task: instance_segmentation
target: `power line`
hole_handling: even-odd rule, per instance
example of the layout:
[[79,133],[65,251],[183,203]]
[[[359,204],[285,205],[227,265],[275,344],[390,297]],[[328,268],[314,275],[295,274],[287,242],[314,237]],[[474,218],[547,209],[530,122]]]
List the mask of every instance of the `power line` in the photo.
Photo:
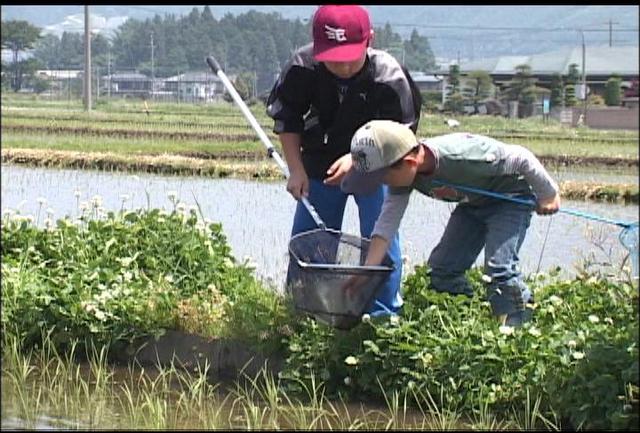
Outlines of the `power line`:
[[[608,32],[610,29],[587,29],[563,27],[554,28],[534,27],[492,27],[478,26],[456,25],[446,24],[448,25],[428,24],[430,25],[418,24],[396,23],[385,22],[383,25],[379,22],[374,22],[375,26],[382,27],[388,24],[392,27],[434,28],[443,29],[473,30],[488,31],[538,31],[549,32],[562,31],[573,32],[577,31],[594,32]],[[638,32],[639,28],[621,28],[614,30],[617,32],[621,31],[630,32]]]

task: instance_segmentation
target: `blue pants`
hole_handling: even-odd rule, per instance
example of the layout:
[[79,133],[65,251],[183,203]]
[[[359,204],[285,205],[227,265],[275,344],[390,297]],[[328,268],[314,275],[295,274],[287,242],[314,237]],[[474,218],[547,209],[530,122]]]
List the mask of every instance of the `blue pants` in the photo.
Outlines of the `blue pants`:
[[[308,200],[314,207],[325,224],[329,228],[341,231],[345,207],[349,195],[343,192],[339,186],[326,185],[320,180],[310,179],[309,195]],[[381,289],[369,314],[373,316],[390,312],[397,313],[403,302],[400,293],[400,287],[402,275],[402,261],[399,243],[399,236],[397,232],[389,247],[388,254],[393,263],[394,270]],[[383,185],[375,193],[367,195],[353,195],[359,211],[360,227],[360,237],[369,238],[380,213],[387,187]],[[298,202],[295,213],[291,236],[303,232],[319,228],[302,202]],[[287,275],[287,285],[289,280]],[[382,304],[384,308],[378,304]]]
[[[441,239],[430,255],[428,262],[431,269],[431,287],[438,291],[472,296],[473,292],[463,273],[472,266],[484,246],[485,251],[484,271],[491,279],[488,288],[487,298],[495,315],[509,314],[524,310],[524,305],[531,297],[531,292],[524,283],[519,268],[519,259],[518,254],[530,223],[532,212],[531,207],[509,202],[494,202],[485,206],[473,207],[459,204],[452,213]],[[532,199],[530,196],[522,199]]]

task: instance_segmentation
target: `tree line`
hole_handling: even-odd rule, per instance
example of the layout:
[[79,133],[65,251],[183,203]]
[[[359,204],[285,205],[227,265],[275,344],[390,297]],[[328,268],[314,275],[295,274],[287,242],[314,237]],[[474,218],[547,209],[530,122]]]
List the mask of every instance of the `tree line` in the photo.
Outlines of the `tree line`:
[[[108,38],[101,34],[91,35],[92,64],[104,71],[136,71],[159,79],[190,71],[208,70],[204,58],[209,55],[216,57],[226,72],[232,74],[254,74],[259,89],[271,88],[277,74],[297,48],[311,41],[310,22],[285,19],[278,13],[249,12],[237,15],[227,14],[217,20],[209,7],[205,6],[202,11],[194,7],[189,14],[181,16],[173,14],[157,15],[145,20],[130,19],[117,28],[113,37]],[[82,69],[84,62],[84,34],[65,32],[60,36],[41,34],[40,29],[25,21],[8,21],[2,23],[2,47],[16,51],[33,50],[33,57],[27,61],[17,61],[2,68],[13,72],[12,88],[17,91],[23,82],[17,75],[37,69]],[[374,47],[388,50],[410,70],[434,70],[435,58],[427,38],[414,31],[406,41],[387,24],[383,27],[375,29]]]

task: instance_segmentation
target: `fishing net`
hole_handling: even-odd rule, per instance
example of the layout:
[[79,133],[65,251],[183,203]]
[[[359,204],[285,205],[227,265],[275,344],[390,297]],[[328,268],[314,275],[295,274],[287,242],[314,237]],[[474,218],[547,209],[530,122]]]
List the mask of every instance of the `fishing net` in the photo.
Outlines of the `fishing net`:
[[367,238],[361,238],[330,229],[316,229],[293,236],[289,244],[289,252],[290,256],[288,289],[292,295],[296,310],[310,315],[322,322],[339,329],[349,329],[359,323],[363,314],[372,307],[379,289],[393,270],[392,262],[387,255],[381,266],[363,266],[370,242]]
[[633,279],[638,280],[639,255],[638,251],[639,247],[639,225],[638,222],[629,224],[619,233],[619,240],[624,247],[629,251],[629,259],[631,262]]

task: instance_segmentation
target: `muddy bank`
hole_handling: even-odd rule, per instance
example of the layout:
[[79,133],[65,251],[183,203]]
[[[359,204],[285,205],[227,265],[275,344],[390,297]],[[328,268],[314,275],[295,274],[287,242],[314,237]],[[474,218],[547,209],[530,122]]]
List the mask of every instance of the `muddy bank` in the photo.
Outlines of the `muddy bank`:
[[114,351],[114,362],[127,364],[133,362],[143,366],[156,366],[169,367],[173,365],[192,371],[204,371],[205,367],[209,368],[208,373],[209,378],[215,381],[226,380],[236,380],[246,375],[253,378],[263,369],[276,376],[284,364],[284,355],[280,353],[266,353],[251,347],[247,342],[230,339],[208,339],[203,337],[174,330],[167,330],[164,334],[156,339],[152,337],[141,339],[128,345],[120,350]]
[[[94,169],[108,171],[141,172],[171,175],[188,175],[221,178],[231,177],[245,179],[274,180],[283,180],[284,176],[278,166],[266,156],[266,152],[222,152],[218,153],[196,152],[177,154],[151,154],[147,155],[65,151],[22,149],[1,149],[2,163],[9,163],[40,167],[83,169]],[[638,204],[639,200],[638,186],[633,184],[607,184],[592,182],[565,181],[560,183],[561,191],[564,198],[572,200],[591,200],[595,201]],[[542,162],[550,166],[565,166],[577,164],[582,167],[589,164],[601,166],[629,167],[638,166],[638,160],[630,160],[618,158],[586,158],[557,156],[552,158],[542,157]]]
[[[551,166],[561,166],[565,167],[576,166],[584,167],[585,166],[603,166],[607,167],[611,166],[620,167],[638,167],[639,163],[638,159],[607,157],[573,156],[571,155],[544,155],[538,157],[543,164]],[[194,151],[192,152],[179,152],[178,155],[184,156],[192,158],[221,160],[230,159],[268,159],[267,151],[228,151],[216,152]]]

